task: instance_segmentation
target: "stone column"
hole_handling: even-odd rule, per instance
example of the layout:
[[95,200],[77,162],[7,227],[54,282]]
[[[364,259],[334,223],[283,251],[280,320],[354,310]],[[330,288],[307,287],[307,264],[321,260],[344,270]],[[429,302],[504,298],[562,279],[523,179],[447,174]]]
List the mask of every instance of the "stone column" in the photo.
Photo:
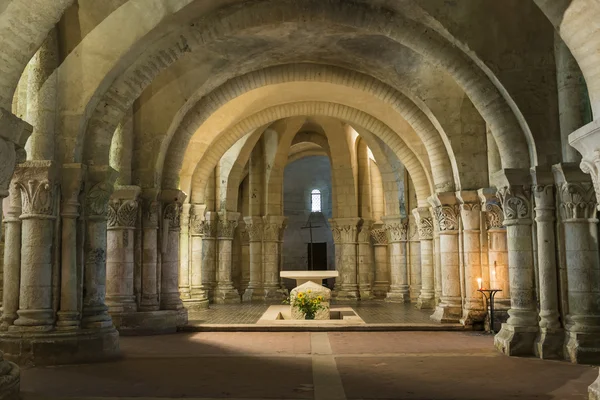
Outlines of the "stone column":
[[68,330],[78,329],[80,325],[80,318],[79,299],[81,295],[79,283],[82,275],[79,270],[81,266],[77,259],[77,228],[80,209],[79,199],[87,167],[82,164],[64,164],[62,170],[62,183],[61,187],[62,201],[61,211],[62,225],[61,256],[61,289],[60,308],[58,312],[57,329]]
[[417,302],[417,308],[422,309],[435,309],[434,268],[433,261],[433,223],[429,209],[423,207],[412,210],[415,217],[420,243],[421,277],[422,284],[420,293]]
[[203,264],[203,236],[205,233],[206,224],[204,218],[204,213],[205,207],[200,205],[193,205],[190,225],[191,255],[191,281],[190,300],[184,300],[185,307],[190,310],[200,310],[208,308],[209,296],[210,288],[203,284],[203,276],[202,272]]
[[181,310],[183,305],[179,295],[179,254],[180,248],[179,244],[181,213],[183,201],[185,200],[185,194],[178,190],[163,190],[161,197],[164,207],[162,217],[162,249],[160,303],[161,310]]
[[108,308],[105,303],[106,287],[106,260],[107,238],[107,217],[109,200],[113,191],[113,187],[117,174],[115,170],[107,166],[89,167],[85,209],[86,217],[84,259],[85,257],[84,274],[84,289],[82,319],[82,328],[108,328],[113,326],[112,320],[108,312]]
[[421,242],[419,238],[418,227],[413,214],[408,217],[408,240],[407,244],[408,256],[408,277],[410,298],[410,302],[416,303],[420,294],[422,286],[421,265]]
[[556,259],[556,244],[554,227],[555,221],[555,206],[554,185],[551,181],[544,184],[538,183],[533,190],[535,202],[535,217],[537,229],[538,262],[539,274],[539,300],[540,310],[539,333],[535,343],[535,354],[539,357],[545,359],[564,359],[563,349],[564,333],[559,320],[558,297],[558,279]]
[[202,250],[201,273],[202,289],[207,295],[210,302],[213,302],[215,297],[217,262],[217,242],[218,214],[212,210],[205,212],[202,228]]
[[477,291],[479,287],[477,279],[481,279],[486,282],[486,288],[489,288],[489,277],[483,275],[481,265],[481,245],[480,247],[481,235],[480,229],[481,223],[481,205],[476,191],[464,191],[456,193],[460,205],[460,213],[463,229],[463,236],[464,284],[465,290],[461,323],[464,325],[473,325],[473,323],[484,321],[485,313],[483,305],[483,297],[481,293]]
[[494,305],[495,309],[494,327],[499,326],[507,320],[510,306],[510,291],[508,267],[508,259],[506,229],[503,224],[504,220],[504,216],[500,202],[496,195],[497,191],[495,188],[478,189],[478,193],[485,215],[485,223],[489,270],[490,274],[488,279],[490,288],[499,289],[502,291],[496,293]]
[[371,277],[373,268],[373,257],[370,240],[373,224],[373,220],[363,220],[363,222],[358,233],[358,280],[360,299],[363,300],[369,300],[373,298]]
[[180,246],[179,263],[179,289],[180,297],[184,302],[191,299],[191,282],[190,259],[190,221],[191,217],[190,212],[192,205],[188,203],[182,205],[182,209],[180,227],[180,237],[179,242]]
[[18,317],[10,329],[42,331],[48,331],[54,328],[55,315],[52,299],[52,280],[53,260],[52,256],[54,229],[56,217],[54,200],[56,193],[56,181],[57,171],[53,161],[28,161],[16,167],[15,176],[15,183],[21,193],[22,209],[21,274]]
[[497,349],[508,355],[532,355],[538,328],[538,317],[535,298],[534,267],[532,241],[531,197],[529,184],[530,178],[528,171],[515,171],[506,170],[499,173],[498,197],[500,198],[504,214],[504,224],[507,228],[507,241],[511,307],[508,311],[509,318],[495,337],[495,345]]
[[153,190],[143,192],[142,211],[142,292],[139,309],[141,311],[155,311],[159,310],[158,282],[158,249],[159,245],[158,236],[158,225],[160,210],[160,204],[157,200],[157,192]]
[[141,189],[136,186],[122,186],[116,188],[109,203],[108,211],[106,281],[106,302],[110,313],[129,313],[138,311],[134,291],[134,236],[138,213],[138,199]]
[[232,249],[233,239],[236,227],[237,227],[240,213],[224,211],[219,213],[217,229],[218,243],[218,260],[217,281],[214,302],[224,304],[233,304],[241,302],[240,295],[234,287],[232,279],[232,270],[233,266]]
[[[11,196],[11,208],[8,213],[10,221],[6,227],[6,249],[4,257],[3,306],[2,326],[3,330],[15,320],[19,296],[20,255],[19,250],[21,242],[21,233],[19,216],[21,211],[21,202],[19,190],[13,185]],[[0,134],[0,220],[3,220],[2,200],[9,195],[8,187],[11,181],[16,163],[21,158],[16,152],[22,152],[22,148],[31,132],[31,127],[5,110],[0,108],[0,118],[3,122],[3,128]],[[4,360],[0,352],[0,398],[7,400],[16,400],[20,398],[20,372],[18,367],[13,363]]]
[[241,242],[241,271],[240,290],[239,288],[240,293],[244,293],[247,288],[250,281],[250,247],[249,234],[245,223],[244,221],[243,227],[240,232]]
[[357,276],[357,236],[360,222],[360,218],[337,218],[330,220],[331,227],[333,234],[333,238],[336,245],[336,253],[335,257],[336,263],[336,268],[342,277],[342,281],[336,299],[343,301],[354,301],[359,299]]
[[432,220],[434,229],[433,230],[433,234],[434,250],[433,254],[434,258],[434,276],[435,298],[435,305],[439,304],[441,300],[442,290],[442,279],[441,262],[440,241],[439,226],[437,218],[433,217]]
[[244,301],[260,300],[264,299],[263,278],[262,249],[263,221],[261,217],[244,217],[244,219],[249,237],[250,280],[248,286],[243,296]]
[[285,297],[281,287],[279,274],[280,256],[279,251],[281,238],[286,227],[286,222],[287,218],[283,216],[265,216],[263,219],[263,248],[264,284],[265,300],[281,300]]
[[441,260],[442,292],[440,304],[437,305],[435,312],[431,315],[431,319],[440,322],[450,322],[454,323],[459,321],[462,315],[462,304],[460,284],[459,263],[459,244],[458,240],[459,226],[459,209],[457,200],[454,193],[444,192],[437,195],[432,201],[434,216],[437,220],[440,232],[440,247],[439,249]]
[[[21,229],[22,223],[20,217],[22,209],[21,193],[14,181],[10,191],[10,206],[7,212],[7,218],[3,221],[5,225],[5,249],[3,271],[3,309],[1,330],[7,330],[11,326],[18,317],[17,313],[19,306],[20,278],[21,264]],[[2,152],[2,147],[4,142],[0,139],[0,155],[7,154]],[[13,171],[11,167],[10,171],[11,175]],[[5,194],[7,192],[3,192],[0,196]]]
[[574,363],[595,364],[600,362],[600,294],[600,262],[598,254],[598,222],[596,208],[597,204],[592,183],[588,177],[579,171],[575,164],[558,164],[553,167],[560,205],[561,221],[564,227],[568,309],[565,320],[565,346],[566,356]]
[[375,277],[372,292],[376,299],[385,299],[390,289],[390,269],[388,253],[388,246],[386,228],[382,225],[371,230],[371,235],[373,242],[375,269]]
[[400,216],[387,216],[382,218],[384,222],[387,236],[391,283],[390,290],[387,294],[385,301],[390,302],[406,303],[410,302],[410,297],[408,279],[408,264],[407,251],[408,229],[408,223],[406,219],[401,219]]

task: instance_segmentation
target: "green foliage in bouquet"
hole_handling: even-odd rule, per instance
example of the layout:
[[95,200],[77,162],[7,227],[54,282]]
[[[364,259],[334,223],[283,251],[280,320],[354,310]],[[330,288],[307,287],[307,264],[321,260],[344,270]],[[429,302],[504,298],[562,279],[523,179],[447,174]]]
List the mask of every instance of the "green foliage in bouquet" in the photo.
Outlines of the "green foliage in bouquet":
[[292,307],[295,307],[301,311],[305,315],[305,319],[314,319],[316,312],[320,310],[325,308],[322,304],[323,300],[323,296],[319,295],[316,296],[312,294],[312,290],[309,289],[305,292],[297,292],[295,297],[284,300],[284,304],[291,304]]

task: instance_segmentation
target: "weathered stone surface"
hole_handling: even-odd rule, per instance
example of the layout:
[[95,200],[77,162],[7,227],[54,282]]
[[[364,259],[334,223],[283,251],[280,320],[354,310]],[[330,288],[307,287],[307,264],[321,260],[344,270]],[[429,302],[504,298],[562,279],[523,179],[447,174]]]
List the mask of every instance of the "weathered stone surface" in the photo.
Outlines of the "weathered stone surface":
[[[330,307],[331,290],[316,283],[311,281],[309,281],[291,290],[290,295],[290,301],[293,302],[299,292],[308,293],[309,289],[312,292],[308,294],[313,297],[322,296],[323,300],[322,304],[324,308],[318,311],[315,315],[315,320],[323,320],[330,319],[329,311]],[[292,319],[304,319],[305,317],[303,313],[296,307],[292,307]]]

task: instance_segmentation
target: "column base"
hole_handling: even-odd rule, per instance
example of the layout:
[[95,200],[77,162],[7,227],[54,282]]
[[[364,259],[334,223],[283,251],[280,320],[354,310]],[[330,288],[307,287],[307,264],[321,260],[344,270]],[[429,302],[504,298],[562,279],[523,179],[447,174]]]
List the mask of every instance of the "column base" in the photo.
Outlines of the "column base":
[[286,298],[285,292],[284,292],[282,288],[278,286],[273,286],[275,287],[265,287],[264,290],[264,298],[265,302],[280,302]]
[[184,308],[191,312],[205,310],[209,308],[209,302],[207,298],[203,299],[197,299],[191,298],[193,299],[188,299],[182,301]]
[[344,287],[342,286],[335,297],[337,302],[350,302],[354,303],[360,300],[360,296],[357,287],[350,286]]
[[359,289],[359,292],[360,300],[363,301],[373,300],[375,297],[371,289],[370,288],[368,289]]
[[385,299],[390,289],[390,285],[386,283],[377,283],[377,282],[373,285],[372,292],[373,296],[377,299]]
[[140,312],[112,314],[114,324],[121,336],[152,335],[172,333],[177,332],[178,328],[186,325],[188,320],[188,316],[186,308],[178,311],[170,310],[164,310],[148,312]]
[[115,313],[129,313],[137,311],[137,305],[133,297],[125,299],[118,297],[117,298],[113,297],[112,298],[106,297],[106,303],[107,307],[110,314]]
[[386,303],[387,302],[394,303],[409,303],[410,301],[410,296],[408,292],[395,291],[391,290],[393,291],[388,292],[385,298]]
[[556,329],[540,328],[540,331],[534,343],[534,352],[536,356],[542,359],[559,360],[564,360],[564,349],[565,337],[563,329]]
[[565,331],[565,339],[564,348],[566,359],[573,363],[582,364],[600,364],[600,334],[596,332],[592,333],[580,333]]
[[179,295],[180,299],[185,300],[189,299],[193,296],[191,296],[191,292],[189,287],[180,288],[179,289]]
[[20,400],[20,371],[17,365],[8,361],[2,360],[0,363],[0,400]]
[[183,305],[178,293],[167,293],[162,296],[160,303],[160,310],[170,310],[177,311],[183,309]]
[[436,306],[434,313],[430,317],[430,319],[439,323],[458,323],[461,317],[462,310],[460,306],[455,306],[442,302]]
[[231,285],[226,285],[228,286],[217,287],[214,298],[214,304],[237,304],[241,303],[241,299],[239,294],[235,288]]
[[80,326],[80,314],[77,312],[65,312],[59,311],[57,314],[58,319],[56,325],[56,330],[78,330]]
[[420,296],[417,301],[416,308],[419,309],[434,309],[437,305],[434,298],[432,297],[428,298],[426,297]]
[[486,313],[484,310],[472,309],[462,309],[462,316],[459,322],[464,326],[470,326],[479,325],[479,327],[484,326],[484,321],[486,317]]
[[532,326],[528,327],[514,326],[504,323],[499,333],[494,338],[494,347],[500,352],[509,356],[529,356],[534,354],[534,343],[538,332],[538,328]]
[[263,301],[265,296],[265,292],[263,288],[257,287],[253,288],[249,287],[250,288],[247,288],[242,297],[242,301],[245,302],[259,301]]
[[34,333],[4,332],[0,333],[0,348],[4,353],[4,358],[15,363],[28,366],[39,365],[50,365],[84,363],[99,361],[113,360],[120,356],[119,345],[119,332],[112,326],[104,329],[87,329],[65,332],[58,331],[41,333]]
[[108,329],[113,328],[112,320],[108,312],[108,308],[104,305],[98,305],[96,306],[84,307],[81,324],[82,328],[91,330],[102,329]]
[[588,387],[589,399],[590,400],[600,400],[600,374],[599,377]]
[[141,297],[139,309],[141,311],[156,311],[160,309],[160,308],[157,295],[142,295]]

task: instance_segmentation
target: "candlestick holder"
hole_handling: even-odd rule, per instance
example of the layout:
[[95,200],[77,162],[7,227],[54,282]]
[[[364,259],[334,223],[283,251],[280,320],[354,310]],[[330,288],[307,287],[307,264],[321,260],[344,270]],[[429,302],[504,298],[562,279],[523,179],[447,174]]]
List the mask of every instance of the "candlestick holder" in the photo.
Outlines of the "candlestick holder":
[[485,332],[495,334],[494,325],[494,298],[497,292],[503,291],[500,289],[485,289],[481,288],[477,290],[484,295],[486,302],[486,314],[489,303],[490,326],[490,330]]

